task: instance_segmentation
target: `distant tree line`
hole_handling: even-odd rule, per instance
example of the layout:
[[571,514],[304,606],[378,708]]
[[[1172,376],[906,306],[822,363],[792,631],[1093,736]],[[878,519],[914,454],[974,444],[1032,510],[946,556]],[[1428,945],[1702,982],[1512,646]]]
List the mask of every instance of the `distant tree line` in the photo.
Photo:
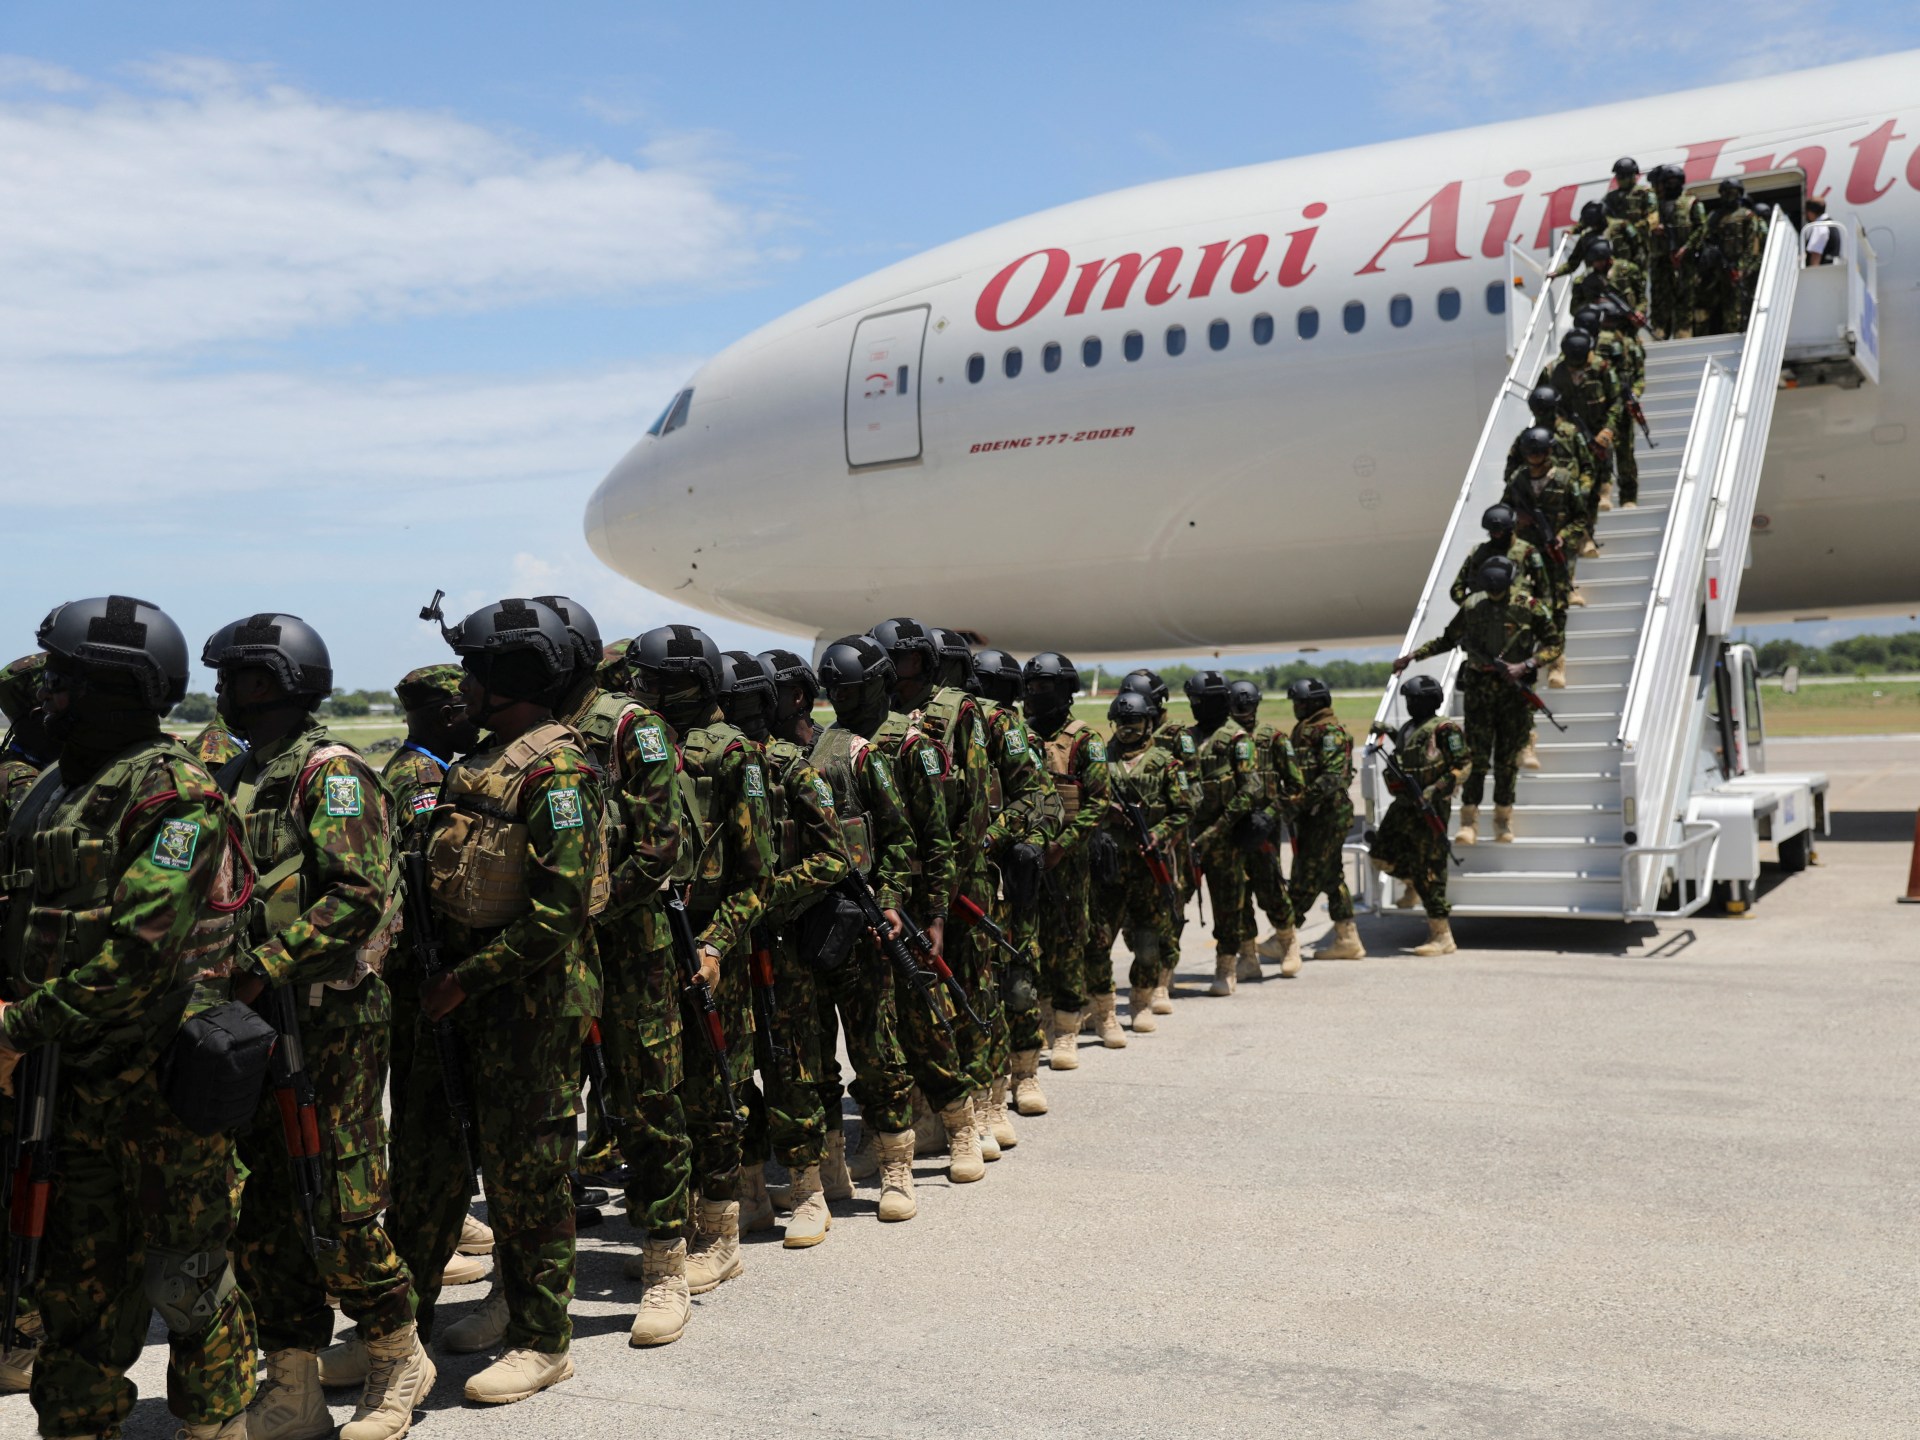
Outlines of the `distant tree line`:
[[[362,717],[371,713],[373,705],[384,705],[399,713],[396,697],[391,690],[336,690],[319,708],[319,714],[334,718]],[[173,710],[169,718],[178,723],[203,724],[215,718],[216,708],[214,697],[202,692],[189,692]]]
[[[1179,695],[1187,679],[1202,668],[1219,668],[1228,681],[1249,680],[1258,684],[1265,694],[1281,693],[1292,680],[1303,678],[1319,678],[1332,690],[1380,689],[1385,685],[1391,674],[1391,663],[1387,661],[1332,660],[1319,664],[1297,660],[1284,665],[1270,665],[1255,669],[1224,667],[1205,667],[1181,664],[1158,667],[1158,672],[1174,694]],[[1102,667],[1100,685],[1102,693],[1110,693],[1126,669]],[[1090,670],[1083,670],[1083,677],[1090,677]]]
[[1859,675],[1920,673],[1920,631],[1888,636],[1855,636],[1818,648],[1787,639],[1771,640],[1755,647],[1762,673],[1776,673],[1795,665],[1803,675]]

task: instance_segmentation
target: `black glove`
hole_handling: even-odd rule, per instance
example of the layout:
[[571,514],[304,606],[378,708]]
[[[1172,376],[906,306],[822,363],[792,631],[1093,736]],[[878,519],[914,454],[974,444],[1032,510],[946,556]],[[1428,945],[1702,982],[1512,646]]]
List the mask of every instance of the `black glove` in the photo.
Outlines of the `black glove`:
[[1244,852],[1251,854],[1261,853],[1273,844],[1278,834],[1278,821],[1270,811],[1260,810],[1251,812],[1236,825],[1235,836]]
[[1121,854],[1119,844],[1111,832],[1103,828],[1093,832],[1086,845],[1090,875],[1096,885],[1109,888],[1117,886],[1121,879]]
[[1011,845],[1003,865],[1003,882],[1008,902],[1016,912],[1023,912],[1032,908],[1038,899],[1042,879],[1044,853],[1040,847],[1022,842]]

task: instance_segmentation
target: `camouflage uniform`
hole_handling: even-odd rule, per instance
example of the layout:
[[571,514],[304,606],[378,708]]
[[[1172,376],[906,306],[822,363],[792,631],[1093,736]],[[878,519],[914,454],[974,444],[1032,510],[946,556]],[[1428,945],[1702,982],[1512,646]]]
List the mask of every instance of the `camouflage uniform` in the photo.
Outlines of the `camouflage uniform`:
[[[579,731],[602,782],[608,804],[609,900],[593,927],[602,980],[601,1037],[609,1091],[588,1110],[588,1137],[578,1162],[585,1168],[606,1168],[615,1142],[627,1164],[627,1223],[663,1239],[684,1235],[691,1216],[691,1144],[679,1086],[683,1075],[679,992],[660,888],[683,858],[682,814],[677,787],[678,760],[671,729],[659,715],[622,694],[588,686],[563,721]],[[606,1136],[596,1150],[596,1123],[604,1105],[612,1119],[597,1126]],[[692,875],[690,847],[680,878]]]
[[[1270,722],[1261,722],[1251,732],[1256,773],[1261,785],[1262,799],[1255,807],[1273,815],[1277,822],[1291,826],[1294,800],[1301,784],[1301,772],[1287,733]],[[1242,929],[1250,936],[1257,929],[1254,912],[1256,901],[1276,933],[1294,929],[1296,924],[1281,865],[1278,828],[1274,840],[1262,848],[1242,851],[1246,880],[1242,903]]]
[[[46,1333],[33,1370],[32,1399],[44,1435],[116,1434],[136,1401],[126,1372],[140,1356],[152,1311],[159,1308],[168,1330],[168,1410],[187,1424],[210,1424],[241,1415],[255,1393],[253,1310],[228,1268],[239,1185],[231,1136],[200,1137],[181,1124],[161,1095],[154,1066],[184,1019],[225,1000],[238,939],[235,914],[245,858],[231,814],[206,771],[175,741],[159,734],[107,757],[67,754],[14,813],[0,863],[15,894],[14,921],[6,930],[6,967],[25,996],[0,1016],[9,1046],[24,1052],[49,1042],[62,1046],[57,1155],[37,1293]],[[35,862],[35,834],[47,852],[85,857],[67,873]]]
[[1344,878],[1343,845],[1354,819],[1350,790],[1353,774],[1351,737],[1330,707],[1297,723],[1290,738],[1301,769],[1302,787],[1298,807],[1298,843],[1288,892],[1296,918],[1304,919],[1321,893],[1327,895],[1329,917],[1336,922],[1353,919],[1352,899]]
[[1620,501],[1637,502],[1638,480],[1636,448],[1638,431],[1628,407],[1630,401],[1637,402],[1645,390],[1645,347],[1629,328],[1603,328],[1596,343],[1596,351],[1605,358],[1619,386],[1621,395],[1621,423],[1614,454],[1614,466],[1618,481]]
[[[1166,720],[1154,733],[1151,744],[1165,751],[1183,768],[1191,783],[1197,751],[1196,743],[1190,729],[1172,720]],[[1198,878],[1191,846],[1191,830],[1183,826],[1177,840],[1180,849],[1168,858],[1184,904],[1190,902],[1196,892]],[[1190,786],[1190,798],[1197,806],[1198,790]]]
[[739,1097],[752,1078],[753,1060],[747,963],[752,928],[761,921],[766,887],[776,867],[767,804],[767,771],[758,746],[717,714],[702,725],[691,727],[683,738],[683,784],[691,791],[696,861],[687,904],[699,941],[722,956],[715,995],[729,1040],[732,1075],[720,1078],[708,1047],[683,1031],[684,1100],[694,1173],[702,1198],[719,1203],[736,1200],[741,1156]]
[[234,795],[259,872],[254,939],[245,967],[272,987],[290,987],[318,1109],[326,1203],[315,1210],[315,1226],[334,1248],[310,1252],[275,1098],[269,1094],[237,1141],[248,1175],[234,1252],[237,1273],[256,1309],[263,1349],[317,1351],[331,1340],[335,1323],[326,1298],[333,1294],[365,1339],[382,1339],[413,1320],[408,1273],[378,1217],[387,1204],[387,1127],[383,1107],[391,1023],[390,995],[378,972],[398,911],[398,880],[388,796],[360,755],[330,739],[322,722],[311,719],[294,733],[255,747],[220,771],[220,784]]
[[[509,1306],[505,1346],[558,1354],[568,1348],[575,1265],[575,1214],[569,1181],[580,1100],[581,1047],[602,1000],[590,913],[602,839],[600,782],[577,732],[562,732],[517,790],[508,813],[526,829],[525,909],[508,923],[474,931],[445,912],[439,835],[460,804],[452,800],[435,813],[429,849],[446,962],[465,997],[449,1014],[462,1047],[474,1107],[477,1155],[495,1240],[495,1276]],[[469,1204],[459,1128],[447,1121],[438,1051],[425,1045],[418,1051],[408,1089],[409,1130],[428,1140],[396,1156],[395,1230],[415,1279],[420,1328],[430,1332],[444,1268],[455,1251]],[[448,779],[449,794],[465,777],[497,768],[511,744],[492,737],[488,748],[457,762]]]
[[[1045,843],[1048,880],[1039,911],[1042,973],[1055,1009],[1076,1013],[1085,1009],[1089,998],[1113,992],[1111,941],[1097,953],[1088,944],[1091,877],[1086,844],[1107,822],[1111,794],[1105,746],[1098,735],[1068,712],[1062,724],[1050,732],[1037,732],[1050,788],[1058,798],[1059,818]],[[1037,1022],[1026,1045],[1015,1045],[1019,1050],[1040,1045]]]
[[1697,199],[1684,196],[1673,202],[1660,202],[1650,217],[1650,283],[1649,322],[1655,339],[1677,338],[1680,331],[1692,332],[1695,275],[1694,252],[1704,232],[1707,208]]
[[[1436,835],[1414,796],[1396,793],[1369,846],[1374,867],[1403,880],[1414,889],[1429,917],[1443,920],[1451,915],[1446,889],[1450,859],[1445,832]],[[1451,814],[1454,793],[1472,765],[1462,726],[1443,714],[1404,723],[1393,739],[1394,759],[1445,825]]]
[[1460,684],[1472,769],[1462,792],[1463,805],[1478,806],[1482,799],[1487,771],[1493,769],[1495,805],[1512,805],[1516,800],[1519,757],[1533,731],[1533,713],[1516,687],[1488,670],[1488,662],[1532,661],[1543,668],[1559,657],[1563,645],[1548,608],[1534,598],[1510,593],[1505,603],[1483,593],[1472,596],[1451,619],[1442,634],[1410,652],[1415,661],[1458,648],[1467,656]]
[[1254,927],[1243,913],[1247,908],[1246,873],[1236,831],[1265,795],[1256,764],[1251,736],[1230,718],[1211,731],[1191,727],[1196,753],[1193,763],[1198,793],[1191,833],[1194,853],[1204,872],[1213,907],[1213,933],[1219,953],[1235,954],[1243,942],[1254,939]]
[[[838,1124],[843,1086],[834,1036],[842,1030],[854,1078],[850,1088],[867,1132],[900,1133],[912,1125],[911,1084],[898,1034],[892,979],[875,943],[862,936],[849,960],[835,971],[819,973],[818,1009],[821,1038],[821,1102],[828,1124]],[[835,813],[850,862],[867,878],[882,909],[899,909],[910,898],[914,881],[913,835],[889,759],[882,749],[839,725],[817,732],[808,759],[833,791]]]
[[[1573,584],[1574,568],[1579,549],[1587,531],[1576,488],[1577,478],[1566,466],[1550,464],[1537,480],[1525,465],[1507,473],[1505,499],[1518,518],[1515,534],[1526,531],[1543,556],[1548,584],[1538,597],[1550,609],[1557,627],[1563,627]],[[1536,517],[1547,533],[1540,534]]]
[[[1123,929],[1131,955],[1130,982],[1135,988],[1156,986],[1174,967],[1179,954],[1179,933],[1185,918],[1175,919],[1139,851],[1136,832],[1125,820],[1109,812],[1109,821],[1122,856],[1121,882],[1117,896],[1106,896],[1097,908],[1088,953],[1099,950],[1103,939],[1109,956],[1116,922]],[[1107,750],[1107,775],[1111,797],[1139,807],[1160,854],[1168,858],[1169,868],[1178,874],[1180,867],[1172,858],[1184,853],[1185,834],[1192,820],[1194,797],[1175,748],[1162,744],[1156,735],[1154,742],[1130,752],[1111,747]]]
[[[1580,426],[1563,414],[1555,416],[1552,427],[1553,441],[1549,456],[1552,464],[1569,466],[1577,478],[1575,486],[1587,524],[1587,533],[1591,534],[1597,515],[1596,461],[1593,450]],[[1511,473],[1514,468],[1526,464],[1522,443],[1526,431],[1522,430],[1515,437],[1509,449],[1504,473]],[[1456,605],[1465,598],[1462,592],[1453,596]],[[1533,593],[1544,593],[1544,589],[1535,589]],[[1470,579],[1472,573],[1462,571]]]
[[228,730],[222,721],[215,719],[203,727],[188,743],[188,747],[204,767],[216,773],[224,766],[246,753],[247,745]]
[[1450,597],[1457,606],[1478,590],[1478,572],[1485,561],[1498,556],[1507,558],[1514,563],[1514,588],[1543,599],[1551,595],[1551,586],[1545,562],[1537,548],[1516,534],[1505,546],[1490,537],[1476,547],[1465,559],[1449,591]]
[[[1044,847],[1058,839],[1061,815],[1055,788],[1040,764],[1031,729],[1019,711],[1004,703],[984,701],[988,735],[990,825],[983,842],[990,853],[1005,853],[1012,845],[1023,843]],[[1024,913],[1015,912],[993,887],[982,902],[1019,950],[1031,958],[1030,970],[1022,975],[981,935],[976,941],[985,948],[1007,1017],[1007,1050],[1021,1052],[1042,1047],[1040,996],[1058,989],[1062,967],[1077,964],[1077,955],[1054,949],[1048,918],[1059,919],[1052,877],[1043,877],[1043,894],[1037,906]]]
[[1646,307],[1646,281],[1650,244],[1649,223],[1655,202],[1652,190],[1643,184],[1628,191],[1613,190],[1603,199],[1607,212],[1605,235],[1613,251],[1614,261],[1608,278],[1611,286],[1638,311]]

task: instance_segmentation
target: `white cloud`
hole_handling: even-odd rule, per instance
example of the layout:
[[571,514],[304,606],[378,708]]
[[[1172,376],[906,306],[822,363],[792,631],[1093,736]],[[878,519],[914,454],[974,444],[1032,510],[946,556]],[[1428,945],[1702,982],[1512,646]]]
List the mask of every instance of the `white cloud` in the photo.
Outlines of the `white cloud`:
[[0,353],[15,357],[173,354],[221,342],[282,337],[304,328],[580,297],[639,299],[749,278],[771,218],[722,188],[741,179],[708,137],[666,137],[640,151],[638,164],[585,151],[545,149],[443,113],[322,99],[255,70],[189,57],[144,66],[142,87],[97,88],[57,68],[17,57],[0,60],[0,311]]

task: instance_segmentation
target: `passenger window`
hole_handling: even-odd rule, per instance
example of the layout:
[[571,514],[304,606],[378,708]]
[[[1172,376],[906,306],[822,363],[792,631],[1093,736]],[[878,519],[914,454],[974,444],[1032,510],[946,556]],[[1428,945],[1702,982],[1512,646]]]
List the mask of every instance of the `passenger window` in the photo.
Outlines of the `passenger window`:
[[1186,332],[1183,326],[1177,325],[1172,325],[1167,328],[1165,335],[1165,343],[1166,353],[1170,356],[1178,356],[1184,352],[1186,341]]
[[1003,370],[1007,379],[1017,378],[1021,372],[1023,359],[1021,350],[1016,346],[1006,351],[1003,358]]
[[1043,368],[1046,373],[1053,373],[1060,368],[1062,357],[1062,347],[1056,342],[1048,342],[1043,348]]
[[1396,328],[1403,328],[1410,323],[1413,313],[1413,302],[1409,296],[1403,294],[1394,296],[1390,301],[1389,312],[1390,323]]
[[1226,349],[1230,339],[1230,325],[1224,320],[1216,320],[1210,323],[1208,334],[1208,342],[1211,349],[1217,352]]
[[1347,302],[1343,309],[1343,325],[1348,334],[1356,334],[1363,330],[1366,320],[1366,309],[1364,303],[1356,300]]
[[1439,318],[1443,321],[1453,321],[1459,316],[1461,308],[1461,297],[1456,289],[1450,287],[1440,290],[1437,299],[1437,307]]
[[1317,335],[1319,324],[1319,316],[1316,308],[1310,306],[1301,308],[1297,315],[1296,326],[1299,337],[1304,340],[1311,340]]
[[690,388],[681,392],[674,402],[665,420],[661,433],[664,436],[687,424],[691,401],[694,391]]
[[985,365],[984,355],[974,354],[967,360],[967,376],[969,383],[978,384],[984,377]]
[[1096,337],[1089,337],[1083,341],[1082,350],[1083,367],[1091,368],[1096,366],[1100,363],[1102,356],[1102,342]]
[[1123,339],[1123,352],[1126,360],[1130,362],[1140,360],[1144,350],[1144,342],[1141,332],[1135,331],[1129,331]]
[[1271,342],[1274,331],[1274,323],[1271,315],[1263,313],[1253,317],[1251,331],[1254,344],[1263,346]]
[[1491,315],[1501,315],[1505,313],[1507,300],[1506,291],[1507,285],[1500,281],[1489,282],[1486,288],[1486,308]]

